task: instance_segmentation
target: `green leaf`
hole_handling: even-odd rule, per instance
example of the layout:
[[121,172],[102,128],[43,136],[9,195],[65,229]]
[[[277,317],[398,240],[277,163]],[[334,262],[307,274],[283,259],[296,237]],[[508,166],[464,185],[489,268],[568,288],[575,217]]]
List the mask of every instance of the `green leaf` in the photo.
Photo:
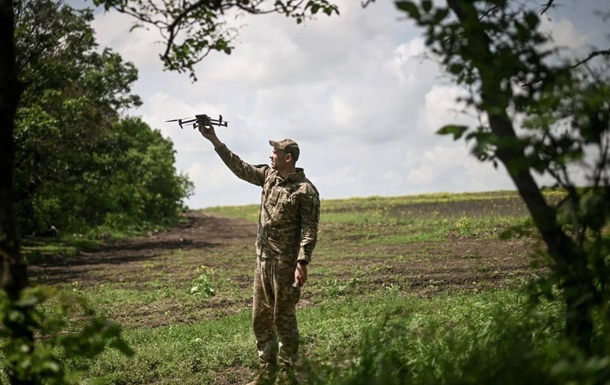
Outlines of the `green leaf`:
[[462,137],[462,135],[466,132],[468,128],[467,126],[459,125],[448,125],[443,127],[437,131],[437,134],[442,135],[453,135],[453,140],[457,140]]
[[433,3],[432,2],[431,0],[423,0],[422,3],[422,9],[427,13],[429,13],[432,8]]
[[459,75],[464,69],[464,65],[460,63],[453,63],[449,65],[448,70],[451,73],[455,75]]
[[449,13],[449,9],[447,8],[439,8],[434,15],[432,20],[432,24],[437,25],[441,23],[448,15]]
[[535,30],[537,27],[539,23],[539,18],[535,13],[531,12],[527,12],[525,15],[524,19],[528,26],[531,30]]
[[421,20],[421,15],[417,7],[413,2],[409,1],[397,1],[396,4],[397,8],[402,11],[406,12],[411,18],[416,20],[417,21]]
[[329,6],[325,7],[323,12],[327,15],[330,16],[334,13],[335,13],[338,15],[339,15],[339,11],[338,8],[332,6]]

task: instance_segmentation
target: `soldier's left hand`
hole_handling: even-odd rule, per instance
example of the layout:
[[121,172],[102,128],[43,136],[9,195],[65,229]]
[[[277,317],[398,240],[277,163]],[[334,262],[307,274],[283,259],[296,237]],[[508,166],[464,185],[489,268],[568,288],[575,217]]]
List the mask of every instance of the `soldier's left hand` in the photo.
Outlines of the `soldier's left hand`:
[[295,271],[295,284],[296,282],[299,287],[301,287],[306,283],[307,279],[307,266],[305,265],[297,264],[297,267]]

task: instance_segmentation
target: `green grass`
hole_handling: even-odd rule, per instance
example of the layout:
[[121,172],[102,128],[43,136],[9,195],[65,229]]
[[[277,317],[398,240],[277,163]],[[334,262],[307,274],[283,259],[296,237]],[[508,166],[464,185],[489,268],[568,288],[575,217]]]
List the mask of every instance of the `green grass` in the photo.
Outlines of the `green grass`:
[[241,206],[220,206],[207,208],[206,211],[214,213],[218,213],[231,218],[242,218],[248,220],[252,222],[257,222],[258,218],[259,209],[259,205],[245,205]]
[[[501,191],[499,192],[451,194],[445,193],[398,197],[378,197],[325,200],[321,201],[320,239],[330,238],[340,242],[342,238],[365,244],[391,244],[415,242],[444,242],[448,235],[455,234],[459,236],[496,238],[508,228],[526,223],[528,216],[520,199],[515,191]],[[205,210],[234,218],[242,218],[256,223],[258,216],[259,205],[215,207]],[[546,195],[552,199],[557,194],[549,191]],[[462,203],[461,210],[455,210],[456,203]],[[493,201],[497,203],[490,204],[486,202]]]
[[[87,376],[105,384],[127,383],[131,384],[176,383],[191,384],[212,383],[218,371],[237,365],[254,366],[255,356],[251,354],[253,345],[249,322],[249,315],[245,312],[215,321],[208,321],[190,325],[176,325],[151,329],[125,330],[125,338],[137,353],[132,358],[127,358],[112,350],[107,351],[95,361]],[[77,368],[80,362],[72,362],[72,367]]]
[[[325,369],[319,369],[313,375],[313,383],[352,384],[428,384],[435,383],[448,384],[513,383],[552,383],[541,369],[558,358],[555,341],[560,340],[562,325],[562,308],[553,304],[545,304],[538,313],[528,312],[523,305],[527,298],[515,292],[499,291],[474,295],[468,294],[436,297],[429,300],[413,299],[400,299],[395,302],[386,298],[365,304],[366,312],[357,319],[362,319],[364,327],[358,334],[357,351],[345,349],[343,358],[335,357]],[[378,321],[369,322],[376,314]]]
[[[511,226],[528,224],[523,208],[514,192],[463,194],[440,194],[385,198],[375,197],[323,201],[318,244],[303,307],[298,312],[302,346],[301,376],[315,383],[353,383],[384,384],[378,371],[386,365],[394,371],[387,384],[463,383],[495,383],[498,379],[480,374],[511,369],[500,362],[513,359],[510,350],[522,355],[529,349],[542,357],[531,362],[544,364],[550,355],[546,347],[559,338],[562,308],[554,303],[545,304],[536,316],[526,312],[526,296],[518,289],[479,290],[475,288],[421,295],[411,289],[409,280],[393,271],[397,264],[406,269],[414,259],[443,261],[437,247],[459,239],[476,240],[496,239]],[[117,281],[93,286],[81,285],[77,280],[59,285],[63,290],[83,295],[100,313],[111,315],[129,309],[136,317],[123,333],[136,355],[128,358],[111,349],[92,361],[83,359],[69,360],[64,365],[73,370],[92,365],[82,374],[88,383],[111,384],[192,384],[239,383],[250,377],[257,365],[250,311],[246,307],[251,296],[251,265],[252,249],[244,250],[242,245],[229,245],[200,256],[201,251],[170,250],[171,263],[156,260],[143,263],[138,274],[147,279]],[[24,252],[29,261],[49,255],[73,255],[84,245],[82,240],[73,239],[56,243],[27,245]],[[208,208],[206,212],[257,222],[259,205]],[[162,321],[152,328],[136,325],[137,315],[158,307],[166,310],[154,316]],[[203,261],[176,280],[172,274],[182,260],[199,258]],[[486,268],[484,255],[464,254],[464,260],[474,261],[482,269]],[[474,360],[487,360],[477,373]],[[184,314],[176,316],[169,305],[176,305]],[[215,268],[213,261],[226,261],[223,269]],[[520,285],[524,277],[513,279]]]
[[21,248],[21,253],[24,259],[25,263],[33,264],[43,260],[46,258],[57,256],[74,256],[81,250],[85,248],[91,248],[101,244],[99,241],[87,239],[74,239],[70,238],[70,239],[58,241],[59,240],[33,240],[25,239]]
[[[386,291],[358,297],[347,296],[314,308],[303,309],[299,314],[304,367],[330,365],[336,369],[361,354],[362,343],[373,333],[381,333],[386,340],[391,334],[386,333],[400,331],[395,340],[391,340],[393,348],[402,349],[395,344],[402,343],[410,354],[408,358],[414,367],[418,361],[430,365],[429,360],[456,353],[448,351],[451,347],[451,338],[459,338],[452,343],[465,345],[470,351],[490,344],[501,337],[494,324],[500,311],[503,315],[521,313],[525,297],[515,291],[496,291],[476,294],[468,293],[439,296],[427,299],[400,295],[396,292]],[[125,337],[137,354],[129,359],[111,350],[96,359],[86,377],[109,384],[126,383],[132,384],[173,383],[190,384],[213,383],[219,373],[232,372],[237,366],[252,372],[256,367],[254,342],[250,328],[250,315],[247,311],[220,319],[203,321],[192,325],[178,325],[151,329],[125,330]],[[545,309],[543,334],[537,343],[543,344],[558,334],[560,309],[551,305]],[[506,321],[513,328],[521,321],[517,318]],[[75,369],[83,362],[71,362],[70,366]],[[474,335],[480,340],[469,340]]]
[[[364,198],[334,199],[321,199],[321,222],[326,223],[395,223],[399,221],[406,221],[411,222],[419,220],[421,216],[436,218],[446,218],[448,213],[439,211],[444,204],[451,205],[461,202],[484,202],[493,200],[501,202],[502,206],[513,207],[523,216],[522,207],[522,202],[516,191],[498,191],[494,192],[474,193],[448,193],[428,194],[394,197],[380,197],[376,196]],[[242,218],[254,222],[258,219],[259,205],[230,206],[221,206],[206,208],[205,211],[217,213],[234,218]],[[557,199],[560,193],[549,191],[544,194],[548,199]],[[422,205],[429,205],[437,203],[436,210],[429,210],[430,206],[425,206],[421,210]],[[493,205],[486,204],[489,214],[493,214]],[[459,216],[466,213],[459,212],[450,214],[452,216]]]

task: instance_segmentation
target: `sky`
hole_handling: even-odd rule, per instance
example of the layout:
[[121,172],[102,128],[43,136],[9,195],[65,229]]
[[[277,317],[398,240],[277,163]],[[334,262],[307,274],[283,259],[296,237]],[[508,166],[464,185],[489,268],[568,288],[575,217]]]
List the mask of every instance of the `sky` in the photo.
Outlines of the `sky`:
[[[198,82],[193,82],[188,75],[164,71],[159,55],[164,48],[158,30],[130,29],[133,19],[113,11],[97,10],[93,25],[100,46],[111,48],[139,69],[139,78],[132,90],[142,98],[143,105],[128,114],[139,117],[173,141],[176,152],[176,168],[195,184],[194,194],[184,202],[190,209],[259,203],[261,189],[238,179],[223,164],[210,143],[192,128],[181,129],[176,123],[165,123],[168,119],[189,117],[204,113],[216,119],[220,114],[230,124],[216,129],[219,138],[245,161],[254,164],[269,163],[271,148],[267,141],[290,138],[298,142],[301,152],[298,164],[319,190],[321,199],[379,196],[397,196],[444,192],[470,192],[515,189],[505,170],[478,161],[471,155],[467,143],[434,133],[443,125],[451,123],[473,123],[473,118],[460,113],[455,98],[465,92],[451,83],[434,61],[425,58],[426,50],[421,30],[396,10],[393,1],[378,0],[364,10],[356,0],[337,0],[341,15],[330,17],[323,15],[299,25],[281,15],[257,15],[230,20],[241,29],[232,54],[212,53],[195,67]],[[561,0],[561,6],[543,18],[543,27],[554,34],[556,43],[586,52],[592,46],[607,48],[610,23],[593,16],[592,10],[609,10],[603,0]],[[68,1],[73,6],[92,6],[80,0]]]

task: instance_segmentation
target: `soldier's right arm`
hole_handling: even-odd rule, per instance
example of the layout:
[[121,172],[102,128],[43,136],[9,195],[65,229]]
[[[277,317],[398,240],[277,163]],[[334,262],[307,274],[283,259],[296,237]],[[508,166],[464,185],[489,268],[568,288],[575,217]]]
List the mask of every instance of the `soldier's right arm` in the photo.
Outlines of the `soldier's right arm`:
[[203,137],[209,140],[214,146],[215,150],[226,165],[235,175],[241,179],[258,186],[263,186],[267,174],[269,170],[269,166],[265,165],[252,165],[244,161],[238,156],[228,149],[226,145],[219,140],[212,125],[204,126],[200,124],[199,126],[199,130]]

